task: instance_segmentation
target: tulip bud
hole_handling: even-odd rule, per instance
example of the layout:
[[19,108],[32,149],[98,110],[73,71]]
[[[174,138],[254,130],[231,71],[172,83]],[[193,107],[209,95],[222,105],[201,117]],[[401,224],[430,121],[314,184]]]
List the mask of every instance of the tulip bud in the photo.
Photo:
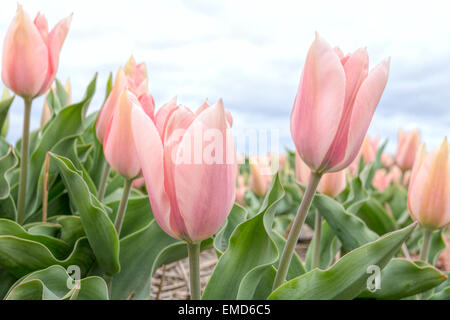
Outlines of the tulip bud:
[[374,112],[381,97],[387,81],[389,69],[389,58],[368,72],[369,59],[365,49],[359,49],[347,57],[341,57],[339,52],[331,48],[329,44],[316,34],[316,38],[309,50],[291,116],[291,132],[298,153],[308,166],[314,171],[319,173],[340,171],[350,165],[357,155],[360,149]]
[[[317,189],[320,192],[330,197],[335,197],[345,189],[346,185],[345,169],[340,171],[331,173],[327,173],[323,175]],[[305,185],[308,183],[310,174],[310,169],[303,161],[296,152],[296,177],[298,182]]]
[[383,163],[384,167],[389,168],[394,165],[394,158],[391,154],[383,153],[381,156],[381,162]]
[[137,152],[132,133],[131,124],[131,112],[133,107],[141,108],[137,99],[129,90],[123,90],[119,98],[119,104],[115,111],[109,128],[106,133],[104,141],[104,153],[106,159],[112,168],[125,178],[132,179],[138,176],[141,170],[140,164],[137,156]]
[[421,146],[417,154],[411,174],[410,183],[408,193],[408,207],[411,217],[419,222],[424,229],[429,230],[433,230],[445,227],[450,224],[450,159],[448,142],[446,138],[439,148],[433,152],[428,154],[426,153],[424,145]]
[[156,114],[155,123],[149,118],[141,108],[132,108],[132,130],[150,201],[155,219],[164,231],[175,238],[191,242],[197,242],[205,239],[216,233],[229,213],[235,200],[237,164],[233,139],[222,100],[207,108],[196,116],[188,108],[175,106],[166,108]]
[[59,56],[60,52],[65,39],[68,32],[72,16],[62,20],[49,32],[46,18],[42,15],[38,14],[33,22],[20,5],[18,5],[17,13],[6,34],[3,47],[2,68],[2,79],[6,86],[19,95],[25,98],[31,99],[44,93],[48,90],[54,80],[58,68]]
[[376,171],[372,180],[372,185],[376,188],[381,192],[383,191],[391,184],[392,180],[392,176],[387,173],[385,169],[380,169]]
[[249,180],[250,187],[254,194],[258,196],[263,197],[266,193],[270,185],[272,179],[272,175],[267,173],[271,173],[270,167],[268,163],[268,159],[259,159],[254,157],[250,159],[250,182]]
[[412,169],[417,151],[419,147],[421,142],[420,137],[418,130],[413,130],[409,132],[405,133],[400,129],[398,133],[398,146],[395,160],[397,165],[404,171]]

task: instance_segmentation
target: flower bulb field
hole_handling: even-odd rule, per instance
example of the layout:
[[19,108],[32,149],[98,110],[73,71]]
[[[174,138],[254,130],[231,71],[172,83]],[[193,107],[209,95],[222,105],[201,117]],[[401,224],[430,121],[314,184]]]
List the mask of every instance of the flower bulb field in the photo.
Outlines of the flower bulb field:
[[[0,103],[0,300],[184,300],[177,315],[218,316],[213,309],[186,302],[192,300],[246,300],[259,300],[257,304],[222,307],[222,317],[227,314],[270,315],[271,300],[450,300],[450,148],[445,132],[429,144],[420,124],[396,127],[397,138],[374,134],[368,129],[381,124],[378,116],[382,98],[400,83],[392,73],[399,61],[389,55],[389,46],[377,51],[346,41],[346,32],[339,35],[341,47],[320,30],[296,41],[305,43],[304,57],[297,58],[302,67],[297,72],[286,115],[281,114],[280,128],[269,127],[245,133],[240,115],[247,101],[237,110],[226,96],[189,92],[203,103],[185,106],[182,86],[163,101],[155,92],[160,84],[151,77],[166,70],[148,67],[153,55],[139,56],[123,43],[117,43],[121,62],[105,73],[103,66],[83,74],[83,88],[78,77],[62,81],[57,77],[64,66],[65,51],[71,39],[77,15],[60,11],[56,20],[18,4],[15,12],[1,11],[9,19],[2,45],[1,77],[4,88]],[[283,126],[289,130],[289,146],[277,138]],[[246,89],[247,83],[228,72],[232,82]],[[251,109],[256,122],[264,110]],[[450,106],[447,101],[446,112],[432,117],[448,117]],[[39,119],[32,118],[35,109],[43,110]],[[85,64],[86,55],[80,55],[78,64]],[[8,138],[11,131],[20,137],[16,140]],[[258,93],[270,99],[270,91]],[[166,62],[177,56],[167,55]]]

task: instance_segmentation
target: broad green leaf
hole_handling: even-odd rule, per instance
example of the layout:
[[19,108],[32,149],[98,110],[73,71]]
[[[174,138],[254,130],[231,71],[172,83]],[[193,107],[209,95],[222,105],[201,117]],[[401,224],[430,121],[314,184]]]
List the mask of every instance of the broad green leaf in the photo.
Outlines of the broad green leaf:
[[274,241],[271,237],[273,220],[277,204],[285,194],[280,182],[277,174],[272,182],[271,188],[267,193],[262,205],[260,213],[237,226],[229,241],[229,246],[220,258],[206,287],[203,294],[203,299],[236,299],[241,281],[251,270],[262,265],[270,265],[276,262],[278,258],[278,250]]
[[367,227],[365,223],[359,218],[347,212],[341,204],[335,200],[325,195],[317,194],[314,198],[313,205],[320,213],[327,222],[335,234],[341,242],[343,247],[347,252],[357,248],[366,243],[376,240],[379,236]]
[[70,160],[60,156],[54,154],[50,155],[57,165],[72,202],[75,206],[80,216],[82,225],[90,244],[99,264],[108,275],[114,274],[120,271],[119,256],[119,243],[117,234],[113,224],[108,217],[106,212],[102,205],[97,199],[89,190],[87,185],[81,176],[79,171],[74,167]]
[[363,182],[361,181],[360,177],[354,177],[350,182],[348,188],[349,186],[349,192],[347,198],[343,204],[343,205],[346,209],[354,203],[362,200],[368,198],[368,194],[366,190],[365,190],[363,186]]
[[443,229],[440,229],[440,230],[433,232],[431,240],[430,249],[428,253],[428,258],[427,260],[430,264],[435,265],[437,260],[439,257],[442,251],[446,249],[446,245],[442,237]]
[[[322,221],[322,227],[320,249],[319,268],[324,269],[328,268],[333,261],[337,253],[341,247],[341,243],[335,235],[333,231],[326,221]],[[312,260],[313,251],[314,235],[311,241],[307,251],[305,264],[305,268],[309,271],[311,270]]]
[[18,160],[12,147],[10,147],[6,153],[0,157],[0,200],[4,200],[10,196],[11,190],[10,182],[8,176],[11,171],[17,166]]
[[61,240],[56,238],[44,235],[40,235],[32,234],[28,232],[21,226],[15,222],[11,220],[5,219],[0,219],[0,236],[13,236],[18,238],[23,239],[34,241],[42,244],[58,259],[64,259],[70,252],[70,248],[68,244]]
[[397,228],[396,222],[376,199],[370,197],[367,199],[356,202],[347,208],[347,211],[363,220],[368,227],[373,231],[380,235],[396,230]]
[[245,209],[239,205],[235,203],[227,219],[221,229],[217,233],[214,239],[214,246],[218,254],[221,255],[227,249],[229,242],[230,237],[237,226],[241,223],[246,220],[247,213]]
[[333,266],[326,270],[315,269],[299,277],[287,282],[274,291],[269,297],[269,299],[282,300],[296,300],[300,299],[309,300],[352,299],[356,297],[366,288],[369,275],[367,272],[369,266],[378,266],[381,270],[385,267],[403,243],[409,236],[416,225],[415,223],[403,229],[387,234],[372,242],[366,244],[346,254],[337,262]]
[[32,273],[19,280],[11,289],[7,296],[6,300],[51,300],[70,299],[74,297],[78,300],[104,300],[108,299],[108,292],[106,284],[102,278],[96,277],[90,277],[79,280],[79,288],[74,287],[75,285],[74,281],[63,267],[56,265]]
[[21,277],[31,272],[38,270],[43,269],[55,264],[63,266],[76,265],[80,267],[82,274],[86,273],[91,266],[95,259],[88,242],[86,238],[82,238],[77,241],[72,252],[66,259],[62,260],[57,259],[46,246],[38,242],[20,238],[19,237],[2,235],[0,238],[0,266],[12,274],[17,277]]
[[272,291],[272,288],[276,273],[276,268],[272,265],[262,265],[253,269],[245,275],[240,284],[239,289],[237,295],[237,300],[265,300],[269,296]]
[[10,287],[16,282],[17,278],[7,271],[1,267],[0,268],[0,299],[3,299],[7,293]]
[[2,100],[0,102],[0,132],[2,137],[6,137],[6,135],[8,131],[8,117],[9,109],[15,97],[16,96],[10,97],[7,89],[5,87],[3,94]]
[[[149,201],[148,196],[131,196],[129,197],[126,211],[120,236],[122,238],[147,226],[153,218],[152,210]],[[106,205],[112,209],[112,213],[111,217],[112,221],[114,221],[120,202],[120,198],[119,199],[112,201],[106,202]],[[122,190],[120,190],[120,197],[122,194]]]
[[414,262],[405,259],[393,258],[381,272],[381,278],[380,289],[376,290],[373,292],[366,290],[359,295],[360,298],[389,299],[400,299],[411,296],[426,291],[435,287],[444,281],[446,277],[442,272],[428,264],[424,263],[420,261]]
[[450,287],[447,287],[447,288],[432,295],[427,299],[429,300],[450,300]]
[[154,219],[144,228],[125,237],[120,240],[120,258],[121,270],[111,279],[111,299],[126,299],[141,287],[145,285],[150,278],[154,262],[161,251],[166,247],[178,241],[165,233],[158,225]]

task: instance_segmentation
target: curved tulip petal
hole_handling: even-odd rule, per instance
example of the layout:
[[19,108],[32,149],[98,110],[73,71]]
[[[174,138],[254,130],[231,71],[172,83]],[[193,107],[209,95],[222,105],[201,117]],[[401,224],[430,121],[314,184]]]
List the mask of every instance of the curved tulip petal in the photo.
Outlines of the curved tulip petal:
[[156,112],[155,119],[155,124],[158,131],[162,139],[163,139],[164,131],[165,131],[165,127],[170,116],[178,107],[177,102],[177,98],[175,95],[169,102],[165,104]]
[[300,83],[299,89],[291,116],[291,131],[295,145],[301,157],[311,168],[318,169],[323,163],[326,154],[331,144],[338,129],[338,121],[335,119],[340,119],[344,108],[345,90],[345,75],[343,67],[338,56],[328,43],[316,34],[316,39],[311,46],[308,52],[302,77]]
[[326,173],[324,174],[321,179],[318,186],[318,191],[330,197],[334,198],[344,190],[346,186],[346,181],[345,170],[338,171],[340,172]]
[[44,15],[42,15],[39,13],[38,13],[34,21],[34,23],[36,27],[40,33],[42,38],[45,44],[46,43],[48,46],[48,24],[47,20]]
[[398,146],[395,160],[397,165],[405,171],[410,170],[413,166],[418,147],[419,147],[421,142],[420,137],[418,130],[413,130],[407,133],[406,133],[399,129],[398,140]]
[[119,69],[116,75],[113,87],[98,116],[96,126],[96,133],[97,137],[100,142],[104,143],[104,138],[107,130],[111,122],[111,120],[119,102],[120,96],[126,87],[126,78],[124,73],[122,69]]
[[154,115],[155,103],[153,97],[150,93],[146,93],[140,96],[139,97],[139,101],[143,109],[148,116],[153,120],[154,120]]
[[68,33],[72,18],[72,14],[70,16],[58,22],[56,26],[52,29],[48,35],[48,69],[46,78],[41,88],[40,94],[44,94],[51,85],[55,78],[58,67],[59,62],[59,58],[60,52],[66,37]]
[[120,96],[119,104],[115,111],[110,127],[105,136],[104,154],[106,159],[113,169],[117,171],[121,175],[129,179],[137,177],[141,170],[140,164],[137,155],[136,148],[131,129],[131,112],[133,107],[140,107],[138,100],[131,92],[124,90]]
[[170,225],[172,230],[177,234],[179,238],[185,239],[189,239],[188,233],[183,219],[181,215],[176,196],[177,191],[175,187],[174,174],[174,169],[177,161],[176,154],[180,143],[187,129],[196,116],[187,107],[180,107],[172,113],[167,123],[164,135],[164,176],[165,174],[164,186],[169,199],[171,208],[170,215]]
[[[236,178],[236,158],[233,138],[228,126],[223,104],[220,99],[219,102],[203,111],[191,124],[184,135],[176,156],[183,157],[181,153],[191,150],[191,159],[195,157],[195,152],[201,152],[203,158],[200,164],[193,161],[187,163],[179,161],[175,164],[174,178],[177,202],[191,241],[203,240],[215,233],[220,227],[230,211],[235,200]],[[195,145],[194,139],[202,137],[210,143],[202,144],[199,150]]]
[[330,172],[341,170],[349,165],[355,158],[358,154],[376,108],[378,104],[387,82],[389,70],[390,59],[387,59],[373,69],[361,85],[354,102],[353,109],[351,114],[350,123],[348,131],[348,141],[345,156],[341,162],[333,167]]
[[32,98],[38,95],[46,78],[49,66],[48,55],[48,50],[39,30],[19,4],[17,13],[6,34],[3,46],[2,65],[2,79],[6,86],[19,95],[25,97]]
[[141,107],[132,107],[132,132],[136,147],[137,155],[142,168],[142,172],[144,177],[149,198],[155,219],[161,228],[172,237],[177,238],[177,236],[172,230],[170,226],[170,203],[164,187],[165,183],[164,174],[164,154],[163,147],[159,133],[153,122],[145,113]]

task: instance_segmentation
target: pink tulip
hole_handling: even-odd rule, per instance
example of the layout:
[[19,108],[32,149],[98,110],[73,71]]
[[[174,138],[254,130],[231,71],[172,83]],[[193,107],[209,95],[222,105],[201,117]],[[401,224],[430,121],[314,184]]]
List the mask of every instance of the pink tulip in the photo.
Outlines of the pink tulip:
[[137,155],[136,146],[133,137],[131,127],[131,112],[133,108],[142,108],[134,94],[127,90],[123,90],[120,95],[118,105],[114,112],[113,117],[109,127],[105,134],[104,145],[104,154],[107,161],[112,168],[125,178],[132,179],[136,178],[139,174],[141,170],[140,164]]
[[340,171],[350,165],[357,155],[386,84],[389,70],[389,58],[368,72],[369,61],[366,49],[358,49],[352,54],[344,56],[340,50],[335,50],[316,33],[316,38],[308,52],[301,80],[291,116],[291,133],[298,153],[311,169],[319,173]]
[[250,177],[249,181],[250,187],[254,194],[258,196],[263,197],[266,193],[270,186],[272,178],[270,167],[268,158],[264,159],[265,158],[258,159],[257,157],[253,157],[250,161]]
[[134,188],[138,188],[138,189],[142,187],[145,183],[145,179],[143,177],[139,177],[139,178],[134,179],[132,183],[132,187]]
[[393,166],[395,161],[393,156],[391,154],[383,153],[381,156],[381,161],[386,168],[391,168],[389,167]]
[[2,68],[2,79],[6,86],[19,95],[25,98],[30,99],[43,94],[49,89],[55,77],[58,68],[59,56],[62,46],[67,35],[72,18],[72,15],[62,20],[49,32],[46,18],[42,15],[38,13],[33,23],[27,13],[23,9],[21,5],[18,5],[17,13],[6,34],[3,47]]
[[[318,186],[318,191],[330,197],[335,197],[344,190],[346,186],[346,181],[345,172],[346,171],[342,170],[337,172],[329,173],[324,174],[321,179]],[[296,177],[298,182],[305,185],[308,183],[310,175],[310,171],[309,167],[305,164],[298,154],[296,152]]]
[[429,230],[433,230],[445,227],[450,224],[450,158],[448,142],[446,138],[439,148],[432,153],[426,154],[424,146],[420,147],[415,160],[411,175],[408,193],[408,207],[411,217],[419,222],[424,229]]
[[99,114],[97,119],[96,128],[96,135],[100,142],[104,143],[105,134],[107,130],[110,125],[114,113],[118,106],[121,94],[126,90],[127,86],[127,80],[123,69],[119,69],[116,75],[112,89]]
[[[216,104],[205,109],[197,115],[185,107],[177,106],[176,101],[172,101],[156,114],[155,123],[149,118],[141,108],[132,108],[132,130],[148,192],[155,219],[164,231],[175,238],[191,242],[197,242],[213,235],[220,227],[232,208],[235,198],[237,165],[233,139],[222,100],[219,100]],[[215,138],[207,139],[212,134]]]
[[124,68],[120,68],[117,73],[114,82],[113,87],[98,116],[96,127],[97,139],[103,143],[106,131],[110,124],[114,113],[118,105],[120,96],[124,90],[129,90],[137,99],[140,105],[151,119],[154,119],[154,114],[155,104],[152,95],[148,92],[147,79],[145,64],[142,63],[137,65],[133,57],[131,57],[126,64]]
[[380,169],[375,172],[372,182],[373,186],[379,190],[381,192],[385,190],[391,183],[393,179],[392,175],[388,174],[385,169]]
[[395,160],[397,165],[404,171],[412,169],[417,151],[419,147],[421,142],[420,137],[418,130],[413,130],[409,132],[405,133],[400,129],[398,133],[398,146]]

